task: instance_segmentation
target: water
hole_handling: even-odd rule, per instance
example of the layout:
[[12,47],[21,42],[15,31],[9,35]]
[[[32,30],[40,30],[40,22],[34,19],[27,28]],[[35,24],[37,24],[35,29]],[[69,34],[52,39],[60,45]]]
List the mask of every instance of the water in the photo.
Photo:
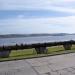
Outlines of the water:
[[75,35],[66,35],[64,36],[44,36],[32,37],[28,37],[14,38],[0,38],[0,46],[5,45],[9,45],[22,44],[20,43],[26,44],[37,43],[50,42],[64,41],[75,40]]

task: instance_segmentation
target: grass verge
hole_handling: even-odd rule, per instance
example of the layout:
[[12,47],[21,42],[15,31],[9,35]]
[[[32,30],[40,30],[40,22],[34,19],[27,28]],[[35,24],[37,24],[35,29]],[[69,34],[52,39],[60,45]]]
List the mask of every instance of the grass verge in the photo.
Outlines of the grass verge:
[[48,47],[48,51],[47,54],[37,54],[34,48],[30,49],[18,50],[19,51],[12,50],[10,56],[7,58],[0,58],[0,61],[15,60],[22,59],[34,58],[35,57],[40,57],[54,55],[62,54],[69,53],[74,53],[75,51],[75,45],[73,45],[71,50],[64,50],[63,46],[58,46]]

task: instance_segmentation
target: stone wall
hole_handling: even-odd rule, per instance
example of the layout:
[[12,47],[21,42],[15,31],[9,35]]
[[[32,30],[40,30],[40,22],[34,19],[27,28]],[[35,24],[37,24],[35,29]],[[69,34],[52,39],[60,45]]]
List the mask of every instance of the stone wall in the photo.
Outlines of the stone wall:
[[65,50],[71,50],[72,44],[64,44],[63,46]]
[[48,49],[45,47],[39,47],[35,48],[35,49],[38,55],[39,54],[46,54]]

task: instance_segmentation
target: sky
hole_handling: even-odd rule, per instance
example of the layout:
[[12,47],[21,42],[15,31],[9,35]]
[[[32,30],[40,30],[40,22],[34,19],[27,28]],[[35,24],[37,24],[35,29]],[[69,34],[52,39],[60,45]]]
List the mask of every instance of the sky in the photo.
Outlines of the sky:
[[0,34],[26,34],[41,33],[75,33],[75,0],[0,0]]

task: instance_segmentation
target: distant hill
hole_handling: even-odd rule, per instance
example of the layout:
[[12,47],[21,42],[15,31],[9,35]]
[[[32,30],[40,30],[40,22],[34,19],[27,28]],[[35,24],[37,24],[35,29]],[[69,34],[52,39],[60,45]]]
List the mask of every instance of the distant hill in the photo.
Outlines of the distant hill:
[[[17,37],[36,37],[36,36],[65,36],[65,35],[73,35],[73,34],[68,34],[68,33],[53,33],[53,34],[7,34],[7,35],[0,35],[0,38],[17,38]],[[75,35],[75,34],[74,34]]]

